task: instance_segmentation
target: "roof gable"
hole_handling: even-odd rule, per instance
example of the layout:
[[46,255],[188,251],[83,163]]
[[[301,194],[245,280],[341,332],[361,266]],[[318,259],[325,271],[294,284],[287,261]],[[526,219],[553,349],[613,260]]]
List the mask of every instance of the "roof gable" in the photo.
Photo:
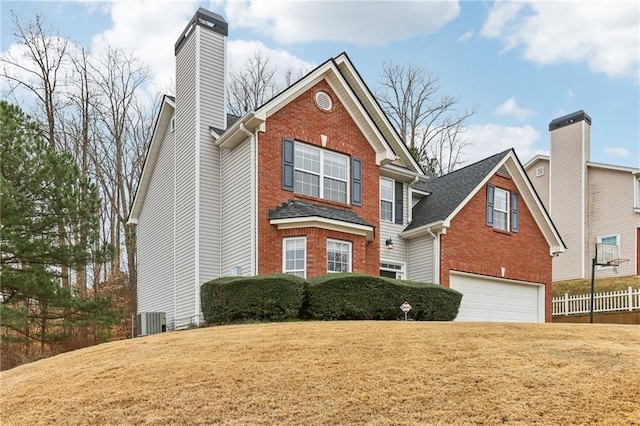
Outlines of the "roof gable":
[[500,170],[505,170],[513,180],[522,199],[533,216],[538,226],[548,243],[552,254],[565,251],[566,247],[562,239],[524,170],[514,150],[510,149],[502,152],[438,178],[432,179],[416,185],[416,189],[430,194],[414,205],[413,220],[400,235],[409,238],[427,232],[432,227],[438,227],[447,228],[457,213],[483,188],[490,178]]
[[376,164],[381,165],[398,161],[405,167],[417,173],[423,173],[420,168],[397,135],[395,131],[380,109],[374,107],[375,99],[357,73],[344,53],[337,58],[331,59],[322,64],[272,99],[255,110],[246,114],[225,132],[217,142],[220,146],[232,148],[238,144],[240,140],[246,137],[246,131],[251,132],[258,128],[264,129],[267,124],[267,118],[287,105],[293,100],[323,79],[327,82],[338,99],[347,110],[360,130],[376,153]]
[[171,118],[175,110],[175,98],[166,94],[163,98],[154,127],[150,144],[145,159],[141,174],[135,194],[128,219],[128,223],[136,223],[146,195],[151,178],[165,135],[166,131],[169,127]]

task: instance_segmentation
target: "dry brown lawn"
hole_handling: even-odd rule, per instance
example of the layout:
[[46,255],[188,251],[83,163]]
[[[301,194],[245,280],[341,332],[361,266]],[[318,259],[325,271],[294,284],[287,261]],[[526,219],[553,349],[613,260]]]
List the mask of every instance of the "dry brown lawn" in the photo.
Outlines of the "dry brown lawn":
[[387,425],[448,424],[640,425],[640,330],[639,326],[563,324],[479,324],[412,322],[301,322],[228,326],[169,333],[105,344],[60,355],[0,373],[2,425],[147,424],[163,425],[348,424]]

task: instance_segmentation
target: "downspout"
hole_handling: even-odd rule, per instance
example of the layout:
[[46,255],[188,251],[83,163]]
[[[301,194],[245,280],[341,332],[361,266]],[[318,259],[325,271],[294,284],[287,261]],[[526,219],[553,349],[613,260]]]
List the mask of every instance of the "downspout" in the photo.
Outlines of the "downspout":
[[[412,204],[412,194],[411,188],[419,181],[419,176],[415,176],[413,180],[408,186],[408,204]],[[412,220],[412,215],[413,205],[412,205],[411,206],[408,210],[408,222],[409,224]]]
[[434,262],[434,284],[440,284],[440,249],[439,234],[434,234],[431,228],[428,228],[428,232],[434,239],[434,248],[433,252]]

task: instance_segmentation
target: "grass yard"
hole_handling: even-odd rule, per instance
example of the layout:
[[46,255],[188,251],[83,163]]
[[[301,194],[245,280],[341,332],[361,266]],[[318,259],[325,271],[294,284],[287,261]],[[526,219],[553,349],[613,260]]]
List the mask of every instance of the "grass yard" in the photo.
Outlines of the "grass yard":
[[287,424],[365,424],[369,425],[464,424],[625,425],[640,424],[640,330],[639,326],[558,324],[486,324],[356,321],[352,322],[299,322],[226,326],[175,332],[110,343],[68,353],[0,373],[2,425],[43,425],[108,424],[112,425]]
[[[596,293],[626,290],[631,286],[633,288],[640,288],[640,275],[622,276],[617,276],[605,278],[597,278],[596,272],[595,287]],[[578,279],[576,280],[571,280],[554,282],[552,287],[553,297],[564,296],[565,293],[572,295],[590,294],[591,290],[591,279]]]

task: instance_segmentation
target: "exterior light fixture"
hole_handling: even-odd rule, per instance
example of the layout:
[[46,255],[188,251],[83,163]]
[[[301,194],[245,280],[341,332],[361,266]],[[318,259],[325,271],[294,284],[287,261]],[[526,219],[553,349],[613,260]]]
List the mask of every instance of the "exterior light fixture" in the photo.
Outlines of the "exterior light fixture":
[[386,241],[386,248],[390,250],[394,249],[393,248],[393,242],[391,238],[388,238]]

